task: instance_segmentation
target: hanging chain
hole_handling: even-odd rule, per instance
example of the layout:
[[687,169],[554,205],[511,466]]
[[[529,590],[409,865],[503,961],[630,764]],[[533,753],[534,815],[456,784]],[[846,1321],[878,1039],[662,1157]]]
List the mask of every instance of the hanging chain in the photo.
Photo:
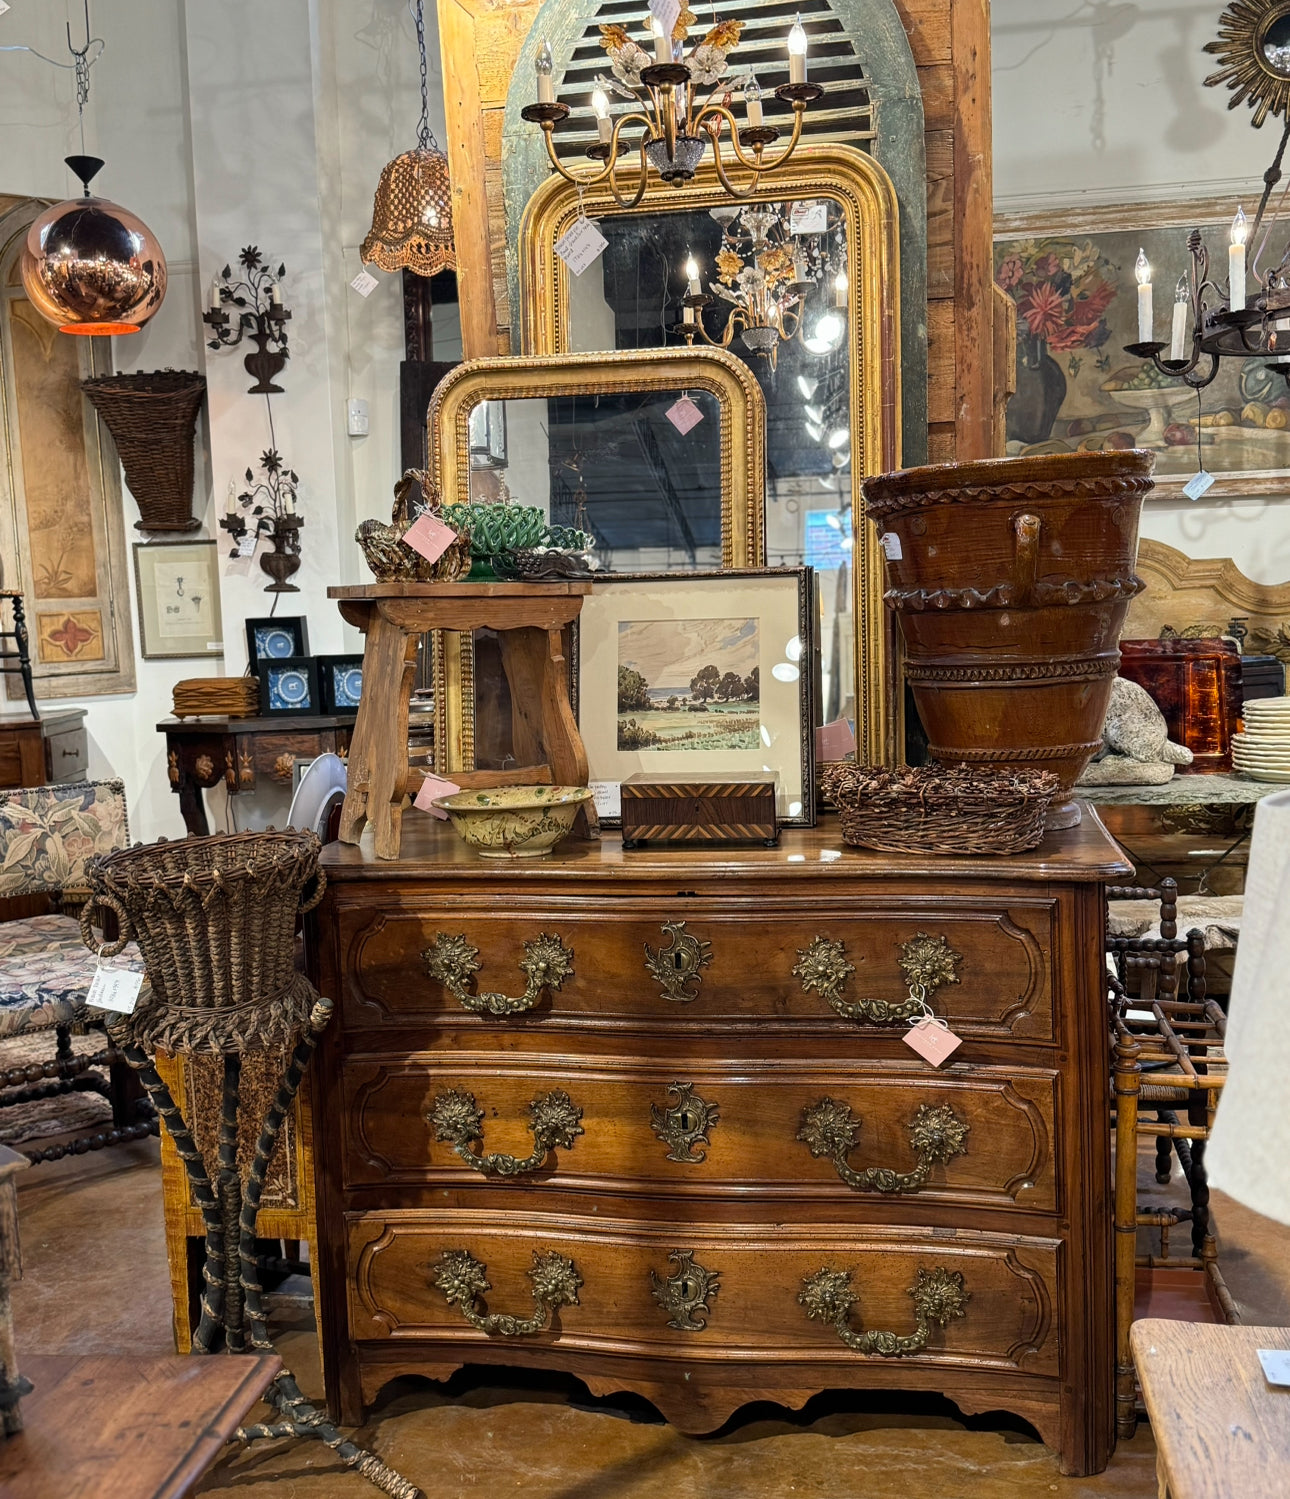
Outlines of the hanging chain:
[[418,130],[418,149],[422,150],[433,149],[439,151],[438,144],[434,137],[429,124],[427,60],[424,27],[423,8],[424,0],[415,0],[415,8],[414,15],[419,53],[421,105],[421,112]]

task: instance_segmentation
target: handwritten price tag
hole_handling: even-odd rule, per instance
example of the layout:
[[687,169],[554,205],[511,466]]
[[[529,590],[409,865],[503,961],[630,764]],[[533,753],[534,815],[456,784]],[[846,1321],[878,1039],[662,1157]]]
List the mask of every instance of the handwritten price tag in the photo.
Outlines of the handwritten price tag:
[[896,533],[888,531],[881,534],[880,543],[885,557],[889,560],[902,560],[903,554],[900,537]]
[[402,540],[428,561],[434,563],[456,539],[457,533],[450,527],[429,513],[422,513],[403,535]]
[[101,964],[97,968],[86,997],[87,1005],[128,1015],[134,1011],[144,978],[144,973],[131,969],[112,968]]
[[790,233],[794,235],[807,235],[827,232],[828,225],[827,203],[823,200],[798,200],[790,206],[789,223]]
[[351,288],[364,298],[369,297],[379,284],[379,280],[363,268],[349,283]]
[[580,276],[604,251],[609,243],[593,222],[584,215],[580,215],[571,227],[556,242],[554,247],[557,254],[569,267],[574,274]]
[[1183,493],[1191,500],[1195,501],[1202,497],[1215,482],[1214,476],[1207,471],[1202,469],[1183,487]]
[[435,798],[442,798],[457,792],[461,789],[459,785],[447,779],[431,774],[427,774],[413,802],[414,806],[440,820],[447,820],[447,812],[432,805]]
[[695,402],[687,396],[681,396],[666,412],[667,418],[681,434],[685,435],[704,419],[704,415]]

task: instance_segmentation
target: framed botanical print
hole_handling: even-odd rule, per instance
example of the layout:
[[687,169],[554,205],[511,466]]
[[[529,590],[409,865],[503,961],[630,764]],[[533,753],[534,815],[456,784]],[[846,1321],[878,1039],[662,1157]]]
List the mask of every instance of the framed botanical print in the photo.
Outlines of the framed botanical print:
[[620,783],[637,771],[689,777],[775,773],[778,821],[794,826],[814,823],[814,582],[811,568],[769,568],[686,574],[616,574],[597,579],[578,620],[574,686],[577,714],[602,823],[620,822]]
[[308,621],[305,616],[249,617],[245,622],[248,661],[251,672],[257,674],[261,660],[309,655]]
[[363,658],[361,654],[346,655],[321,655],[316,657],[322,712],[329,715],[351,713],[358,709],[362,688]]
[[288,657],[262,660],[258,672],[261,716],[286,715],[319,715],[322,711],[316,657]]
[[133,548],[139,609],[142,656],[146,659],[223,657],[223,643],[218,574],[218,544],[213,541],[135,543]]
[[1175,498],[1201,466],[1216,477],[1207,498],[1286,492],[1290,482],[1290,387],[1263,359],[1225,360],[1215,381],[1199,393],[1123,350],[1138,339],[1135,264],[1141,250],[1152,269],[1155,338],[1169,340],[1176,284],[1190,264],[1186,241],[1191,228],[1198,228],[1209,246],[1212,267],[1223,267],[1235,200],[1205,200],[1148,205],[1125,205],[996,217],[995,280],[1017,303],[1017,388],[1007,409],[1007,453],[1027,455],[1137,446],[1156,452],[1154,497]]

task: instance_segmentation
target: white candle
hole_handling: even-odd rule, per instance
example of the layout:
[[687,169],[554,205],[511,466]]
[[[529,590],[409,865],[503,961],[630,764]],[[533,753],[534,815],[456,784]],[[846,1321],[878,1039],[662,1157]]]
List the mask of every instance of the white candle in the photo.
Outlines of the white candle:
[[652,22],[654,37],[654,47],[656,63],[665,64],[672,62],[672,45],[670,36],[666,33],[658,17],[653,17]]
[[282,305],[282,301],[280,283],[273,281],[269,283],[268,292],[270,304],[280,306]]
[[808,265],[805,253],[800,250],[794,255],[794,281],[800,284],[805,282],[808,277]]
[[683,322],[686,324],[693,324],[695,320],[695,309],[691,306],[687,305],[683,307]]
[[1152,341],[1153,325],[1153,316],[1151,268],[1141,247],[1135,265],[1135,276],[1137,281],[1138,319],[1138,343],[1146,343]]
[[535,57],[535,67],[538,91],[538,103],[548,105],[555,103],[552,78],[553,68],[553,58],[549,42],[544,38]]
[[685,270],[688,281],[687,293],[691,296],[701,295],[701,284],[699,278],[699,270],[695,258],[691,254],[686,261]]
[[236,485],[230,480],[227,492],[226,510],[227,514],[231,516],[236,515],[237,511]]
[[835,306],[844,309],[847,305],[849,285],[849,279],[845,270],[841,268],[837,274],[835,284]]
[[592,106],[596,117],[599,141],[603,144],[610,144],[612,136],[612,122],[610,118],[608,97],[602,88],[597,87],[593,92],[592,99]]
[[806,57],[808,42],[799,15],[788,35],[787,44],[789,60],[789,84],[801,84],[807,81]]
[[1248,235],[1248,221],[1239,205],[1231,226],[1231,242],[1229,248],[1229,307],[1232,311],[1244,309],[1246,305],[1246,242]]
[[212,312],[217,312],[221,310],[220,283],[218,279],[214,279],[211,284],[210,299],[209,305]]
[[1180,277],[1177,283],[1172,317],[1170,359],[1174,361],[1182,361],[1185,357],[1184,353],[1187,330],[1189,290],[1186,275]]
[[747,123],[750,128],[760,128],[763,124],[763,108],[761,103],[762,91],[755,78],[750,76],[744,90],[744,95],[747,119]]
[[288,494],[284,499],[284,513],[288,515],[295,515],[295,502],[292,496]]

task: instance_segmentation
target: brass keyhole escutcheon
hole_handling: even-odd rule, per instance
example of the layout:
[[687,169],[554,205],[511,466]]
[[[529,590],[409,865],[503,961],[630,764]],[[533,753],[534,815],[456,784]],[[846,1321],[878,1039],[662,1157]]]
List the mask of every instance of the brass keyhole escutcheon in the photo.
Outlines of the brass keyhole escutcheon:
[[702,1163],[706,1158],[706,1152],[695,1147],[710,1145],[709,1132],[720,1118],[718,1108],[699,1097],[690,1083],[675,1082],[668,1087],[670,1106],[652,1102],[650,1109],[650,1125],[657,1138],[667,1146],[667,1159],[681,1163]]
[[702,982],[702,969],[712,960],[711,943],[686,931],[686,923],[682,922],[665,922],[661,929],[669,944],[655,952],[648,944],[644,945],[646,969],[662,988],[665,999],[684,1003],[693,1001]]
[[669,1252],[669,1263],[674,1272],[666,1277],[653,1270],[649,1271],[652,1294],[659,1305],[668,1315],[668,1326],[678,1331],[703,1332],[720,1289],[719,1273],[695,1262],[692,1251],[675,1249]]

